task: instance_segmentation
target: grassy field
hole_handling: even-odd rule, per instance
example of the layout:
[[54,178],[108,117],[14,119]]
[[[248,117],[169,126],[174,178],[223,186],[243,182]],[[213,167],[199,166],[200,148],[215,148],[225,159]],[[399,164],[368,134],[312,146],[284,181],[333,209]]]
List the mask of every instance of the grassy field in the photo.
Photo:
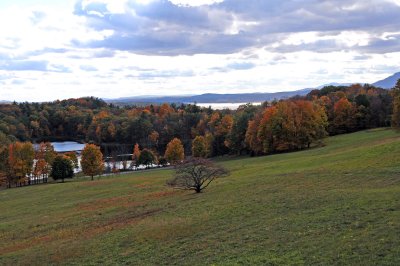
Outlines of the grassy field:
[[43,185],[0,191],[0,265],[82,264],[155,265],[311,265],[400,265],[400,134],[390,130],[379,129],[334,137],[327,139],[325,147],[300,152],[255,158],[240,158],[218,162],[231,169],[231,176],[219,180],[213,184],[202,194],[173,190],[165,186],[165,182],[173,173],[168,170],[149,171],[116,177],[104,177],[97,181],[76,180],[62,184]]

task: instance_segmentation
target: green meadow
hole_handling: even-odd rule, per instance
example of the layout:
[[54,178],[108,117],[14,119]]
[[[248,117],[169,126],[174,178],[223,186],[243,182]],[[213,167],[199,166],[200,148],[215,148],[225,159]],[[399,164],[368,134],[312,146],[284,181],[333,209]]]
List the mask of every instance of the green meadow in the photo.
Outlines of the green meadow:
[[172,170],[152,170],[124,175],[96,178],[95,182],[84,178],[76,178],[63,184],[59,183],[26,187],[0,191],[0,265],[84,264],[121,265],[345,265],[400,265],[400,134],[390,129],[379,129],[332,137],[325,140],[325,146],[304,151],[260,157],[223,158],[216,161],[231,170],[231,175],[220,179],[213,183],[201,194],[171,189],[164,184],[173,174]]

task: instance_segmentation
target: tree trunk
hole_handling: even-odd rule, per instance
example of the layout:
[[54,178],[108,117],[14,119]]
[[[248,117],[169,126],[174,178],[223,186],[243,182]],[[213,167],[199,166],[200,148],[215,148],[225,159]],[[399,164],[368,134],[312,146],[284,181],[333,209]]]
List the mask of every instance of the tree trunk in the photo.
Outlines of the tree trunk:
[[91,177],[91,181],[95,180],[93,178],[93,174]]

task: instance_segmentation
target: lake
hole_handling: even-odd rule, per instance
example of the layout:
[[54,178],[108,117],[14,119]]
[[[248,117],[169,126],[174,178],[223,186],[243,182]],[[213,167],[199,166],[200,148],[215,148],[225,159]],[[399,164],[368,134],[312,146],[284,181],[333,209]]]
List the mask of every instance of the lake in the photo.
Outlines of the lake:
[[[210,108],[217,110],[228,109],[233,110],[237,109],[240,105],[244,105],[248,103],[196,103],[197,106],[208,108],[210,106],[212,107]],[[263,103],[259,102],[255,102],[250,104],[254,105],[260,105]]]
[[61,152],[78,151],[82,151],[85,145],[77,142],[69,141],[65,141],[67,142],[53,142],[51,143],[53,146],[56,152]]

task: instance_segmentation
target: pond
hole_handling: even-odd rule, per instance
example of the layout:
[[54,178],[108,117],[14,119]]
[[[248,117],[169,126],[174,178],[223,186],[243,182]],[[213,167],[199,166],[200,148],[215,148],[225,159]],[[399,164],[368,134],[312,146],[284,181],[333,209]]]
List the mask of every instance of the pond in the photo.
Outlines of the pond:
[[56,152],[61,152],[61,153],[65,152],[74,151],[82,151],[85,145],[77,142],[69,141],[65,141],[67,142],[53,142],[51,143],[53,146]]

